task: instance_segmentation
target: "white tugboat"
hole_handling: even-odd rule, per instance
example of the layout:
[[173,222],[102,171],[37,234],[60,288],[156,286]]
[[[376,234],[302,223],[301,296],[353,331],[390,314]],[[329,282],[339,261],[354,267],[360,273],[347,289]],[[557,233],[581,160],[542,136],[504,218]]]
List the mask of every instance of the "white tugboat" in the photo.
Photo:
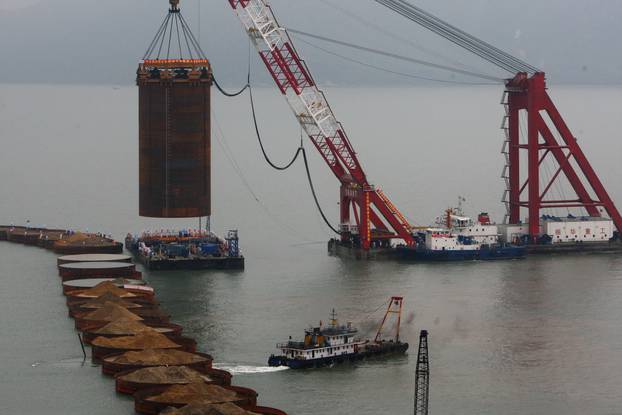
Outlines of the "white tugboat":
[[[322,324],[305,331],[304,341],[290,341],[277,344],[277,348],[283,353],[279,356],[271,355],[268,362],[270,366],[287,366],[294,369],[316,367],[357,360],[373,355],[396,353],[405,353],[408,348],[408,343],[404,343],[399,340],[399,327],[403,301],[403,297],[391,297],[387,310],[374,340],[363,340],[357,337],[358,331],[350,322],[344,325],[340,325],[333,310],[329,324],[326,328]],[[397,319],[395,337],[390,340],[382,340],[382,330],[389,314],[395,314]]]
[[458,207],[447,209],[442,217],[438,218],[434,227],[423,229],[414,235],[417,242],[414,246],[398,246],[397,251],[402,259],[417,261],[454,261],[487,260],[520,259],[526,256],[526,247],[502,242],[498,225],[492,223],[488,214],[484,212],[480,213],[476,221],[464,215],[462,208],[462,202],[466,200],[460,196]]

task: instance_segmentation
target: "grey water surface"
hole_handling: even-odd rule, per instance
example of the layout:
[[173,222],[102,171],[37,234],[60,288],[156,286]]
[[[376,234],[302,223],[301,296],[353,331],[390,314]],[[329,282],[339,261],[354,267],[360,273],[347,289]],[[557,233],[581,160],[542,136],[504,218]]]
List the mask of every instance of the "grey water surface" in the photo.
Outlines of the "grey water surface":
[[[421,328],[430,331],[431,385],[431,414],[622,414],[620,379],[622,366],[622,257],[615,255],[551,256],[495,263],[411,264],[343,260],[326,255],[326,241],[331,235],[316,211],[301,164],[284,173],[273,172],[262,160],[253,132],[246,97],[228,100],[215,96],[213,152],[213,229],[219,233],[238,227],[246,260],[245,272],[191,272],[145,273],[145,279],[156,288],[159,300],[175,322],[223,367],[233,371],[235,384],[257,389],[261,405],[277,407],[291,414],[412,414],[416,342]],[[101,231],[122,239],[128,231],[198,226],[195,220],[161,221],[137,217],[137,91],[132,87],[15,85],[0,85],[0,222],[68,227]],[[334,109],[344,124],[369,176],[417,224],[428,224],[460,195],[466,197],[465,210],[472,216],[485,209],[499,222],[502,218],[501,141],[500,87],[330,89],[328,94]],[[130,414],[133,410],[131,398],[115,395],[113,381],[101,375],[99,368],[82,362],[82,352],[62,296],[53,253],[0,241],[0,414]],[[353,365],[306,371],[270,371],[265,364],[277,341],[300,336],[308,325],[327,320],[331,309],[371,334],[382,315],[380,307],[392,294],[406,297],[402,338],[411,344],[411,353],[405,357],[372,360]],[[552,94],[614,199],[622,204],[622,143],[619,132],[621,87],[553,87]],[[259,117],[267,149],[278,162],[289,158],[298,144],[299,131],[289,110],[275,90],[258,90]],[[327,214],[336,222],[338,189],[335,180],[307,141],[315,184]]]

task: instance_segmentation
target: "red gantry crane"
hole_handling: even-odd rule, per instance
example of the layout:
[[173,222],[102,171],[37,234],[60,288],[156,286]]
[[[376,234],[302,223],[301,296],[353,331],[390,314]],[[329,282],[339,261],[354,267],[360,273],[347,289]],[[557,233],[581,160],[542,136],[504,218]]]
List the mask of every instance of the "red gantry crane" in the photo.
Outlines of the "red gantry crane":
[[[412,4],[404,0],[373,0],[376,2],[476,55],[513,75],[510,79],[506,79],[502,103],[506,109],[502,126],[505,136],[502,152],[507,160],[502,175],[506,182],[506,188],[503,199],[507,210],[506,222],[510,224],[521,224],[521,208],[527,208],[529,243],[537,243],[541,232],[541,210],[549,208],[583,208],[592,219],[602,217],[601,208],[605,210],[618,230],[622,233],[622,217],[590,163],[547,92],[545,72],[469,34]],[[551,197],[550,190],[563,172],[576,196],[571,198]],[[540,181],[543,164],[548,157],[554,157],[558,168],[545,186]],[[520,141],[520,111],[525,111],[527,115],[527,142]],[[521,183],[521,149],[527,152],[526,178]]]
[[[401,239],[408,245],[413,245],[412,227],[406,218],[380,189],[369,182],[342,124],[336,118],[324,94],[318,87],[305,63],[298,54],[286,29],[279,25],[270,6],[263,0],[228,0],[241,21],[247,33],[281,92],[285,96],[299,123],[332,171],[340,183],[340,232],[342,241],[360,243],[360,248],[367,250],[374,246],[388,245],[391,239]],[[355,225],[351,222],[353,215]]]
[[[618,230],[622,232],[622,217],[547,92],[544,72],[432,15],[404,0],[373,0],[512,74],[506,81],[503,102],[506,112],[502,127],[505,132],[503,151],[507,160],[502,176],[507,181],[503,201],[507,207],[506,224],[521,224],[521,208],[527,209],[529,243],[537,243],[541,232],[541,210],[549,208],[584,208],[591,218],[601,217],[604,208]],[[405,217],[382,191],[369,182],[343,127],[332,112],[324,94],[317,86],[307,66],[298,54],[286,29],[279,25],[269,5],[263,0],[228,0],[235,11],[281,92],[286,98],[300,124],[341,184],[340,197],[340,234],[343,242],[354,242],[365,250],[375,246],[387,246],[391,239],[401,239],[408,245],[414,244],[413,228]],[[551,198],[550,189],[563,172],[576,194],[576,198]],[[559,165],[549,183],[542,187],[540,181],[542,164],[551,155]],[[521,143],[519,131],[521,110],[527,113],[527,143]],[[527,150],[527,178],[521,183],[520,150]],[[350,224],[353,214],[355,225]]]

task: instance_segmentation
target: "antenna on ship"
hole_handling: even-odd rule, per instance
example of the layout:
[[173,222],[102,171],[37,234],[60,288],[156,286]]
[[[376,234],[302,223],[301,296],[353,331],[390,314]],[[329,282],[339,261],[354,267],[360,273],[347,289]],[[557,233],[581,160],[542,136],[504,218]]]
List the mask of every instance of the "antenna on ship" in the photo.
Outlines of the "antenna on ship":
[[337,325],[337,321],[335,309],[333,307],[331,315],[330,324],[332,327],[336,327]]

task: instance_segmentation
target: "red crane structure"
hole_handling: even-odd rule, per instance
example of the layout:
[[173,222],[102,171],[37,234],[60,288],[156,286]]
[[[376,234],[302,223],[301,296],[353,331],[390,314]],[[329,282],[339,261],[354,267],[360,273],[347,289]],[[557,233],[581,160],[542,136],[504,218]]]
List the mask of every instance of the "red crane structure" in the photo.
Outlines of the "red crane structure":
[[[547,91],[545,73],[509,54],[469,34],[412,4],[404,0],[373,0],[384,6],[508,72],[513,74],[512,78],[506,80],[504,97],[502,101],[506,112],[501,129],[505,130],[505,140],[502,151],[507,160],[502,175],[507,184],[503,199],[507,209],[506,222],[510,224],[521,224],[521,209],[526,207],[530,243],[537,243],[540,234],[541,210],[549,208],[583,208],[590,217],[601,217],[603,207],[618,230],[622,233],[622,217],[552,100]],[[556,199],[551,196],[549,191],[563,173],[576,194],[576,198]],[[547,157],[554,157],[558,167],[548,183],[541,187],[541,170]],[[520,141],[520,111],[527,112],[527,143]],[[527,150],[527,177],[521,184],[521,150]]]
[[[537,243],[540,234],[541,210],[549,208],[584,208],[590,217],[601,217],[604,208],[620,233],[622,229],[622,217],[547,92],[544,72],[533,66],[469,34],[404,0],[373,0],[512,74],[506,81],[503,103],[506,111],[502,127],[505,132],[504,152],[506,163],[502,176],[507,182],[503,200],[507,208],[506,223],[521,224],[521,209],[528,209],[529,243]],[[279,25],[270,7],[265,0],[228,0],[281,92],[286,98],[300,124],[340,183],[340,234],[343,242],[354,242],[354,246],[367,250],[375,246],[387,246],[391,239],[401,239],[408,245],[414,244],[413,228],[405,217],[382,191],[369,182],[343,127],[333,113],[323,92],[319,89],[303,59],[299,56],[286,29]],[[576,194],[576,198],[551,198],[549,191],[563,173]],[[554,158],[559,166],[547,185],[540,185],[542,163],[550,156]],[[520,111],[527,112],[527,143],[520,141]],[[527,178],[521,183],[521,150],[527,150]]]
[[[285,96],[299,123],[332,171],[340,183],[340,233],[343,242],[353,241],[366,251],[376,244],[388,244],[391,239],[401,239],[408,245],[414,244],[412,227],[406,218],[380,189],[370,184],[350,141],[342,125],[335,116],[324,94],[317,86],[305,62],[298,54],[286,29],[279,25],[269,5],[263,0],[228,0],[242,23],[247,33],[281,92]],[[353,216],[355,225],[351,220]]]
[[[533,243],[539,232],[541,210],[548,208],[584,208],[591,217],[598,217],[602,215],[600,208],[604,208],[614,223],[618,231],[622,231],[622,217],[613,202],[599,178],[547,92],[545,76],[544,72],[537,72],[530,77],[528,73],[522,72],[506,82],[506,89],[502,102],[506,108],[506,115],[502,125],[506,138],[502,151],[506,156],[506,167],[502,175],[508,185],[504,198],[508,211],[509,223],[516,224],[520,222],[521,208],[528,208],[529,235]],[[576,198],[563,200],[547,197],[553,185],[563,172],[576,195]],[[546,158],[552,156],[556,160],[558,168],[545,187],[541,190],[540,175],[541,167]],[[520,143],[520,111],[527,111],[527,144]],[[527,150],[527,179],[521,184],[520,173],[520,150]],[[521,198],[526,189],[527,197]],[[545,122],[545,116],[549,119],[550,123]],[[575,169],[574,161],[579,170]]]

